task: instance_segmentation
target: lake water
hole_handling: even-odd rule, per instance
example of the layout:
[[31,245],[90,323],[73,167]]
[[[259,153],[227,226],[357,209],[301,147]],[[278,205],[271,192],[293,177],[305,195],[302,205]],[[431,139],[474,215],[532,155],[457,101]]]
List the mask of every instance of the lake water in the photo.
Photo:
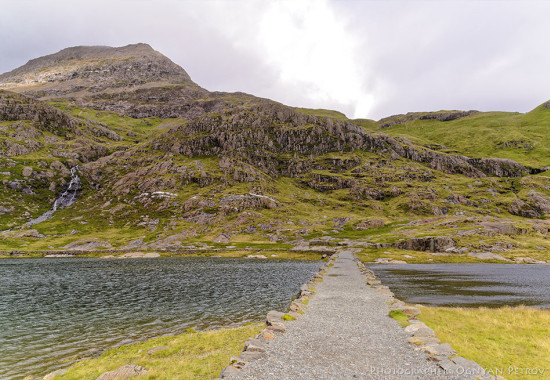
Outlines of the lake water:
[[522,305],[550,309],[550,265],[479,264],[380,264],[370,266],[378,278],[393,291],[397,298],[411,304],[421,304],[435,306],[477,307],[484,306],[488,307],[515,306]]
[[320,262],[302,261],[207,258],[105,259],[50,258],[46,259],[0,259],[0,379],[18,379],[30,374],[41,375],[66,366],[78,358],[88,356],[110,347],[167,334],[177,334],[187,328],[204,329],[237,324],[250,321],[262,321],[269,310],[286,310],[291,299],[319,268]]

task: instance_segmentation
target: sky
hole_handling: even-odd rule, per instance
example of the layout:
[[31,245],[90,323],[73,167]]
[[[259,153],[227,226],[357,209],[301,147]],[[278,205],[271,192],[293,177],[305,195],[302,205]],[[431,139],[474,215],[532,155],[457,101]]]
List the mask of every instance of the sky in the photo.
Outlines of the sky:
[[352,118],[378,119],[395,114],[419,111],[453,110],[508,111],[527,112],[550,98],[550,1],[482,1],[319,0],[0,0],[0,73],[12,70],[33,58],[53,53],[70,46],[85,45],[121,46],[141,42],[147,43],[185,69],[196,83],[211,91],[240,91],[299,107],[335,109]]

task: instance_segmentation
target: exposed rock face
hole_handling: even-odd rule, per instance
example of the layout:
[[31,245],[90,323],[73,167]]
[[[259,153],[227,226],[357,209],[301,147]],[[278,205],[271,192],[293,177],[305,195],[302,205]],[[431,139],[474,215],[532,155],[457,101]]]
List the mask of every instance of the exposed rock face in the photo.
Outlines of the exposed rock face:
[[423,113],[415,112],[410,112],[404,115],[402,114],[390,116],[382,119],[378,122],[381,128],[386,128],[413,120],[418,119],[424,120],[427,119],[433,119],[441,121],[449,121],[468,116],[479,112],[474,110],[469,111],[444,111]]
[[536,210],[528,204],[521,199],[517,198],[511,204],[508,211],[512,214],[528,218],[537,218],[542,214]]
[[392,244],[397,248],[402,249],[419,251],[436,252],[442,252],[449,248],[453,248],[455,244],[453,239],[449,237],[445,236],[439,237],[413,238],[400,242]]
[[538,211],[542,214],[550,214],[550,199],[549,197],[542,194],[533,190],[531,190],[527,195]]
[[[529,172],[521,165],[510,160],[492,159],[475,160],[464,156],[444,154],[420,147],[403,138],[398,139],[382,134],[372,134],[352,123],[328,119],[324,120],[313,116],[299,113],[290,108],[270,101],[259,100],[246,107],[228,108],[219,113],[205,115],[191,120],[186,124],[172,129],[151,143],[151,148],[188,156],[201,156],[205,155],[236,158],[256,167],[273,176],[283,175],[292,177],[310,170],[302,158],[306,156],[319,155],[329,152],[351,152],[355,150],[364,150],[372,152],[387,152],[390,156],[407,158],[425,164],[434,169],[448,173],[461,174],[471,177],[483,177],[487,175],[502,176],[520,176]],[[280,153],[294,153],[297,159],[279,159]]]

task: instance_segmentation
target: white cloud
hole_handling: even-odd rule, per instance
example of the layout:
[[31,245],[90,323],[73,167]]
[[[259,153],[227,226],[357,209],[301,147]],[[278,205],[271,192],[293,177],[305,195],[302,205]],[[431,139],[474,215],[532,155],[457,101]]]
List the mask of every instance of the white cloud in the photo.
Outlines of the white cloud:
[[0,0],[0,72],[8,71],[35,57],[55,52],[65,47],[85,44],[120,46],[131,43],[146,42],[185,68],[197,83],[210,90],[243,91],[295,106],[336,109],[352,117],[378,118],[403,112],[445,109],[467,109],[527,111],[550,98],[550,76],[546,75],[550,62],[550,25],[547,21],[550,1],[439,1],[281,0],[169,0],[145,1],[123,0],[48,0]]
[[351,108],[355,117],[366,117],[372,102],[372,96],[363,89],[363,80],[357,56],[359,46],[355,37],[346,30],[344,21],[338,18],[328,1],[324,0],[305,0],[296,2],[282,1],[270,3],[261,17],[259,32],[257,36],[258,47],[268,63],[278,71],[282,82],[288,86],[304,88],[303,95],[309,99],[309,104],[340,104]]

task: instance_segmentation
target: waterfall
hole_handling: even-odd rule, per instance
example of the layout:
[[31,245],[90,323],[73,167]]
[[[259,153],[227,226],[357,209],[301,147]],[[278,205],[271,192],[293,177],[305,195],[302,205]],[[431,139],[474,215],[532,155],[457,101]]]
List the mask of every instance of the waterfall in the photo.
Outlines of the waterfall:
[[72,205],[76,200],[77,194],[81,187],[80,179],[77,173],[79,166],[77,165],[70,169],[71,175],[71,179],[68,186],[64,192],[55,200],[52,211],[56,211],[57,209],[66,207]]
[[78,193],[81,187],[80,178],[77,173],[79,165],[72,167],[70,171],[71,175],[71,179],[67,187],[61,194],[54,202],[52,209],[51,209],[38,217],[24,224],[30,226],[42,222],[49,219],[53,214],[57,210],[72,205],[76,201]]

